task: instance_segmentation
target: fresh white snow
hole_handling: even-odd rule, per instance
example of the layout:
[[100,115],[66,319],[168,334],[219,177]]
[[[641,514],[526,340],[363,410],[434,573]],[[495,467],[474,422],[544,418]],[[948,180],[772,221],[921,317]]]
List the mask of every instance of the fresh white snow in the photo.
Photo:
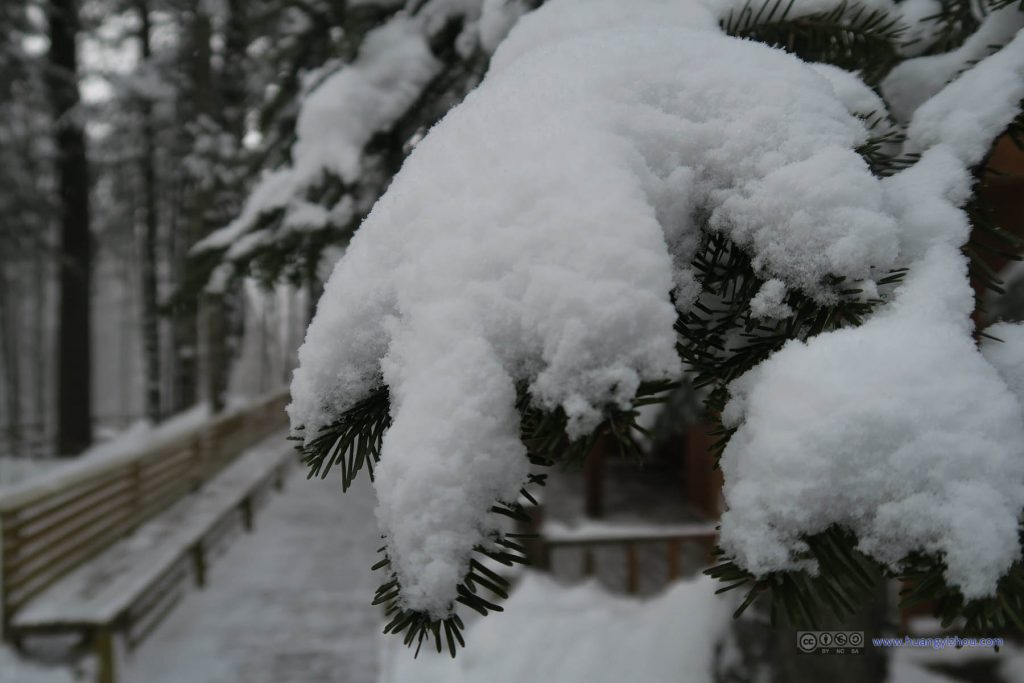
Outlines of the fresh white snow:
[[[902,120],[907,120],[922,103],[936,94],[974,62],[989,56],[993,51],[1009,42],[1024,25],[1024,14],[1012,5],[1003,9],[993,12],[984,19],[978,31],[968,38],[962,46],[950,52],[910,59],[896,66],[882,84],[882,90],[890,106],[891,114]],[[934,3],[916,3],[925,11],[935,15],[939,10]]]
[[8,646],[0,646],[0,683],[71,683],[80,680],[69,668],[55,665],[49,665],[27,661],[17,656]]
[[324,216],[310,216],[304,198],[305,191],[321,181],[327,172],[346,182],[354,182],[360,173],[363,147],[376,132],[386,129],[403,113],[440,69],[440,65],[430,52],[419,22],[401,15],[367,34],[356,60],[322,79],[304,99],[296,125],[296,141],[291,150],[292,165],[266,173],[247,200],[240,214],[232,223],[196,244],[194,251],[232,246],[229,258],[241,258],[269,236],[266,232],[249,233],[244,242],[237,242],[265,212],[285,208],[285,224],[303,224],[311,218],[321,222]]
[[455,659],[423,650],[417,659],[399,642],[392,643],[379,683],[520,683],[524,681],[610,683],[629,681],[711,683],[715,645],[730,622],[731,602],[714,595],[715,583],[705,578],[676,582],[652,600],[630,599],[610,594],[593,582],[568,587],[542,575],[527,572],[511,594],[501,617],[475,620],[466,631],[467,649]]
[[237,537],[223,556],[212,562],[205,591],[191,591],[148,639],[122,663],[123,680],[128,683],[370,683],[376,680],[383,622],[381,610],[368,604],[380,578],[368,568],[376,561],[379,538],[373,516],[373,492],[367,484],[359,482],[341,499],[338,479],[305,481],[298,471],[288,481],[283,493],[270,495],[266,509],[257,513],[255,534]]
[[[904,284],[879,293],[888,301],[863,327],[792,343],[734,384],[725,419],[739,430],[723,458],[728,508],[721,541],[742,564],[758,574],[797,566],[798,538],[839,522],[857,531],[864,551],[891,565],[918,549],[945,559],[948,580],[970,598],[986,595],[1020,551],[1016,525],[1024,499],[1024,424],[1018,401],[972,340],[972,297],[960,248],[970,228],[960,208],[970,194],[970,169],[1015,114],[1021,97],[1024,38],[1020,36],[911,112],[907,151],[924,152],[918,164],[885,180],[874,176],[854,149],[870,135],[861,114],[886,115],[882,101],[850,73],[808,64],[776,49],[723,36],[717,24],[724,6],[664,0],[554,0],[521,19],[496,51],[486,81],[420,142],[337,263],[309,330],[292,384],[291,421],[310,437],[383,382],[391,390],[393,426],[385,436],[377,482],[378,516],[405,606],[445,616],[473,549],[496,528],[487,511],[495,500],[514,500],[527,472],[514,403],[516,383],[526,383],[536,404],[566,411],[571,437],[593,430],[609,404],[627,408],[640,382],[679,376],[673,320],[700,292],[689,266],[697,241],[697,214],[749,252],[767,283],[753,303],[755,316],[785,317],[784,291],[795,288],[825,303],[835,298],[824,276],[841,276],[868,289],[892,267],[910,268]],[[820,11],[836,3],[797,3],[794,12]]]

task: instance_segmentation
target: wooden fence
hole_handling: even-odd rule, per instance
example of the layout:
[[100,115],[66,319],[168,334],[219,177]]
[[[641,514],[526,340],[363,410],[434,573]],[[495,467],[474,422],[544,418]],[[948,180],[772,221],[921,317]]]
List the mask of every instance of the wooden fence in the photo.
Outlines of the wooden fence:
[[666,581],[671,582],[681,576],[680,551],[684,544],[695,543],[701,546],[708,557],[717,537],[717,522],[694,522],[641,529],[617,529],[611,527],[577,531],[551,527],[543,528],[535,545],[537,556],[535,562],[539,568],[550,569],[552,565],[552,556],[557,550],[573,548],[581,551],[582,571],[583,576],[593,576],[596,572],[595,560],[596,550],[604,548],[616,548],[620,550],[625,572],[625,591],[630,594],[636,594],[639,590],[641,571],[639,551],[641,547],[657,546],[662,550],[666,571]]
[[0,529],[2,556],[0,583],[0,607],[5,635],[14,613],[60,578],[207,481],[249,447],[285,425],[286,392],[280,391],[242,408],[226,412],[188,430],[154,441],[141,450],[74,467],[43,477],[40,483],[29,483],[0,498]]

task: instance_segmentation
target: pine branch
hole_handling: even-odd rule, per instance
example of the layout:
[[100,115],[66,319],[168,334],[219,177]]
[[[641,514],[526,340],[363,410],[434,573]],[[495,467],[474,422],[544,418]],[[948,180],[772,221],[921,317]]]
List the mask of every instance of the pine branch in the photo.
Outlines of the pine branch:
[[923,555],[916,555],[906,561],[904,571],[897,577],[907,585],[901,592],[900,607],[904,609],[924,603],[933,603],[933,612],[940,620],[943,627],[947,627],[959,619],[963,620],[962,631],[968,635],[989,635],[1012,629],[1024,630],[1024,563],[1017,560],[999,582],[994,596],[966,602],[959,591],[945,584],[945,566],[939,561]]
[[976,32],[980,25],[979,15],[986,11],[985,1],[971,0],[940,0],[941,10],[935,14],[925,17],[922,21],[935,23],[937,26],[933,40],[923,54],[930,55],[951,51],[961,46],[969,36]]
[[[376,592],[373,604],[384,606],[386,616],[391,617],[383,633],[401,634],[407,646],[416,645],[417,653],[424,642],[432,642],[439,653],[446,648],[453,657],[464,642],[462,635],[464,625],[455,608],[460,605],[485,615],[502,609],[498,603],[507,597],[510,582],[483,564],[487,559],[507,567],[528,563],[525,547],[517,541],[525,535],[496,532],[488,541],[474,548],[475,557],[457,589],[457,598],[448,617],[438,620],[425,613],[402,607],[400,580],[391,569],[391,562],[384,546],[380,550],[384,557],[372,569],[386,571],[386,579]],[[543,468],[559,462],[568,465],[577,464],[585,458],[601,434],[614,434],[623,456],[642,457],[642,449],[635,436],[645,432],[637,422],[640,406],[667,401],[676,383],[660,381],[641,384],[630,410],[609,406],[605,421],[587,437],[571,442],[566,435],[567,417],[562,409],[544,410],[533,405],[525,384],[518,388],[517,407],[520,413],[521,437],[532,465]],[[299,449],[311,476],[325,477],[336,464],[341,469],[343,490],[347,490],[364,466],[373,478],[373,466],[378,461],[384,433],[390,425],[390,401],[387,386],[381,385]],[[523,525],[531,524],[530,517],[523,503],[496,501],[489,511]],[[533,505],[539,503],[529,489],[546,484],[546,473],[531,473],[519,493],[522,499]],[[302,440],[301,433],[296,433],[290,439]]]
[[[785,623],[797,628],[818,629],[823,608],[827,608],[839,620],[848,617],[871,599],[874,589],[885,574],[882,567],[856,549],[856,536],[834,525],[822,533],[804,539],[807,549],[798,559],[814,561],[819,571],[813,574],[806,571],[776,572],[760,577],[755,576],[732,561],[724,561],[704,571],[706,575],[728,584],[715,592],[722,593],[738,588],[747,588],[746,596],[732,616],[737,618],[754,603],[761,599],[769,600],[768,611],[773,626]],[[720,556],[725,554],[719,547],[714,552]]]
[[[357,403],[337,420],[320,431],[315,438],[303,445],[298,446],[303,463],[309,467],[308,478],[319,476],[324,479],[335,465],[340,465],[343,491],[347,491],[364,465],[373,480],[373,467],[379,459],[381,444],[384,433],[390,425],[390,399],[387,387],[382,384],[367,397]],[[300,433],[288,438],[298,441],[304,439]]]
[[965,208],[971,227],[970,237],[964,251],[968,257],[971,277],[987,289],[1005,295],[1002,278],[989,265],[986,255],[1009,260],[1021,261],[1024,254],[1024,238],[1002,227],[990,206],[982,200],[981,192],[990,177],[1000,173],[990,168],[991,155],[999,139],[1006,135],[1019,149],[1024,149],[1024,102],[1019,104],[1021,111],[1002,134],[994,139],[989,153],[983,161],[971,170],[975,180],[971,198]]
[[854,150],[864,158],[873,174],[879,177],[887,177],[912,166],[920,159],[920,155],[915,153],[903,153],[901,149],[907,135],[893,127],[886,113],[871,112],[860,116],[871,132],[870,138]]
[[[405,646],[416,645],[416,656],[424,642],[432,641],[439,654],[447,647],[449,653],[454,659],[459,647],[466,646],[462,634],[464,623],[453,605],[449,616],[437,620],[427,613],[403,608],[401,598],[401,583],[392,570],[385,546],[378,550],[385,556],[372,569],[385,571],[388,579],[377,589],[372,605],[383,605],[385,616],[390,618],[382,633],[402,635]],[[458,584],[456,602],[485,616],[493,612],[500,612],[504,609],[496,601],[507,599],[511,583],[507,578],[487,567],[481,560],[491,560],[507,567],[527,563],[525,548],[514,540],[512,535],[497,535],[489,545],[477,545],[473,552],[480,557],[471,560],[470,567],[462,581]]]
[[749,0],[740,11],[731,11],[720,23],[727,35],[755,40],[788,51],[809,62],[823,62],[852,71],[860,71],[866,83],[875,84],[899,61],[899,47],[905,28],[898,16],[893,16],[882,10],[870,10],[856,2],[843,2],[831,10],[792,17],[794,0],[769,0],[757,5]]
[[[724,234],[704,229],[698,252],[691,264],[703,288],[701,298],[687,311],[680,314],[675,326],[679,339],[676,350],[694,374],[692,381],[695,387],[710,389],[704,403],[710,415],[718,415],[728,401],[728,384],[761,363],[791,339],[805,340],[823,332],[860,324],[881,301],[876,299],[863,299],[863,291],[834,276],[824,283],[833,293],[831,302],[823,303],[797,290],[788,291],[784,301],[794,312],[790,317],[777,320],[756,319],[751,312],[751,301],[765,283],[765,277],[754,270],[750,255],[736,245]],[[720,438],[712,447],[715,453],[721,453],[733,432],[719,424],[713,434]],[[895,284],[903,277],[905,270],[893,270],[877,281],[879,285]]]
[[988,5],[988,10],[991,12],[997,11],[1016,4],[1019,10],[1024,11],[1024,0],[989,0]]

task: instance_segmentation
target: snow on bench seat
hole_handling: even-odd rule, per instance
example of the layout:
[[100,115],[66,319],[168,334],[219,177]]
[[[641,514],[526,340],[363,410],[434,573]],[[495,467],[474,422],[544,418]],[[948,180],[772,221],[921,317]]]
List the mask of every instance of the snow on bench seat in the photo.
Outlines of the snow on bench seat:
[[291,452],[283,432],[277,432],[253,447],[195,493],[188,495],[152,520],[60,580],[29,603],[15,615],[11,625],[19,632],[112,626],[142,596],[179,562],[231,511],[240,507],[259,485],[284,465]]

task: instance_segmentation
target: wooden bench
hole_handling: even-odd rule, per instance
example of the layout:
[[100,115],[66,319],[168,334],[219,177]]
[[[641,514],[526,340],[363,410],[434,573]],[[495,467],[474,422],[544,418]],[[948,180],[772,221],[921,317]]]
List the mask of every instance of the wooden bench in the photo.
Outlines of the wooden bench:
[[[274,482],[280,482],[290,458],[283,432],[285,393],[276,394],[148,445],[142,450],[74,467],[0,498],[0,529],[3,555],[0,599],[4,638],[21,645],[28,636],[72,633],[98,653],[97,680],[108,683],[114,680],[113,633],[124,632],[129,648],[145,637],[175,602],[189,572],[203,585],[207,560],[234,519],[251,528],[256,498]],[[246,451],[264,438],[266,443]]]
[[75,634],[97,654],[97,680],[106,683],[115,681],[114,633],[121,633],[129,650],[140,644],[180,598],[184,581],[190,574],[198,587],[204,587],[210,554],[216,551],[225,524],[235,522],[252,531],[257,498],[272,486],[280,487],[293,454],[284,445],[284,431],[247,453],[196,493],[182,500],[59,581],[24,606],[13,618],[10,628],[15,641],[38,635]]

